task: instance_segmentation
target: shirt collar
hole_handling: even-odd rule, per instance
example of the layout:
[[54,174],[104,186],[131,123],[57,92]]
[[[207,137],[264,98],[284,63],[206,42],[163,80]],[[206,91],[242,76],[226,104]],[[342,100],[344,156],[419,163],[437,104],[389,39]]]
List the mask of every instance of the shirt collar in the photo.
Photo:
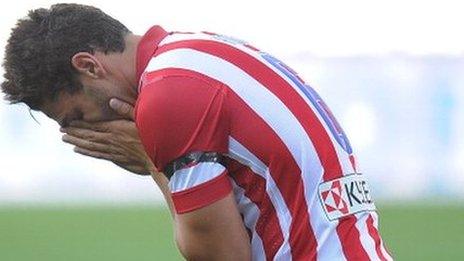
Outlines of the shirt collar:
[[143,72],[157,49],[159,44],[169,33],[160,26],[153,26],[147,31],[140,41],[137,47],[136,62],[136,77],[138,84],[140,81],[140,79]]

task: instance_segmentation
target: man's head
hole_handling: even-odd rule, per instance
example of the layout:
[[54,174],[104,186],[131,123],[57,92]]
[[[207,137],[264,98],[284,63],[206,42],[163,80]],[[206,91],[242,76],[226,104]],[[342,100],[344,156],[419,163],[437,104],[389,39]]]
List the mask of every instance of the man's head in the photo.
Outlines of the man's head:
[[127,77],[120,68],[119,61],[125,61],[122,57],[130,31],[121,23],[94,7],[74,4],[57,4],[48,9],[38,9],[30,11],[27,17],[19,20],[10,37],[6,48],[4,64],[5,72],[5,80],[1,86],[7,100],[13,103],[24,103],[34,110],[40,110],[63,126],[67,125],[70,121],[79,119],[94,121],[113,119],[118,117],[109,110],[108,101],[111,97],[126,97],[131,91],[131,87]]

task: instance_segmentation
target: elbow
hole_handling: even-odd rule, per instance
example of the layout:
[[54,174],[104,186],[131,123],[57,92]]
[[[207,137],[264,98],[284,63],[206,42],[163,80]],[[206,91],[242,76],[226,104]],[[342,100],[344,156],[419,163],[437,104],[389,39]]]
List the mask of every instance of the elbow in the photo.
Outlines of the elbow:
[[251,260],[251,246],[249,242],[242,242],[234,244],[221,245],[215,244],[218,242],[210,241],[201,237],[196,238],[192,237],[183,237],[179,234],[177,232],[175,237],[177,246],[181,254],[186,260],[191,261],[238,261],[247,261]]
[[215,250],[199,251],[196,249],[188,248],[183,248],[179,247],[180,253],[186,260],[191,261],[251,261],[251,253],[248,251],[243,251],[242,249],[238,249],[232,253],[227,253],[215,252]]
[[190,261],[203,260],[211,260],[213,259],[207,257],[207,255],[206,251],[196,248],[191,244],[183,243],[182,239],[176,238],[176,243],[179,250],[181,254],[185,259],[186,260]]
[[200,246],[199,242],[189,242],[189,239],[183,237],[177,233],[176,234],[175,239],[177,247],[178,247],[179,251],[184,258],[189,261],[204,260],[211,260],[213,259],[207,257],[207,252],[205,248]]
[[193,252],[191,248],[190,250],[187,244],[183,243],[182,237],[177,233],[176,233],[175,237],[175,241],[178,249],[181,255],[187,260],[195,260],[192,258],[196,258],[195,257]]

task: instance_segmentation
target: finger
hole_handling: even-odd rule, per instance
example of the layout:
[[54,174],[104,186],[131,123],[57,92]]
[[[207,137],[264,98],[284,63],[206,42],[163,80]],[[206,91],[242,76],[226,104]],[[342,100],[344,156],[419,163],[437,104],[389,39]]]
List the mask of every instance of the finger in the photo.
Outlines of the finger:
[[127,118],[127,119],[134,120],[134,107],[130,104],[120,100],[116,98],[112,98],[109,103],[110,107],[116,112],[120,115]]
[[110,128],[109,123],[110,122],[94,122],[76,121],[72,121],[69,125],[69,126],[79,128],[87,129],[96,131],[101,132],[108,132]]
[[75,147],[74,150],[74,152],[87,156],[99,159],[103,159],[108,160],[114,162],[121,162],[121,163],[125,162],[125,157],[118,155],[96,151],[94,151],[79,147]]
[[99,132],[92,130],[79,128],[73,127],[69,127],[67,128],[63,128],[62,132],[70,135],[73,136],[91,141],[101,142],[102,143],[106,143],[108,139],[108,134],[106,133]]
[[115,150],[112,146],[105,144],[94,142],[76,137],[66,134],[62,137],[63,142],[74,145],[78,147],[79,147],[90,150],[95,151],[107,153],[119,153],[119,151]]

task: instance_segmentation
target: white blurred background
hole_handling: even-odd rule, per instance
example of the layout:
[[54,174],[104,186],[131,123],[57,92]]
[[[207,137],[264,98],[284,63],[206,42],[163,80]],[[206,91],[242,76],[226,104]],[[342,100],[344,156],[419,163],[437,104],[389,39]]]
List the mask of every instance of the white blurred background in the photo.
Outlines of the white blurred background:
[[[459,1],[361,1],[357,0],[347,1],[178,1],[114,1],[94,0],[77,2],[96,6],[122,22],[135,33],[142,34],[152,25],[159,24],[168,30],[189,31],[211,31],[241,38],[278,57],[296,70],[321,94],[343,126],[353,146],[362,170],[369,177],[375,197],[382,200],[464,199],[464,62],[464,5]],[[27,107],[23,105],[10,106],[3,100],[0,105],[0,204],[73,203],[102,203],[123,204],[161,202],[160,193],[150,178],[132,175],[106,162],[96,160],[73,154],[71,146],[62,143],[57,124],[38,113],[34,114],[40,123],[36,123],[29,115]],[[8,4],[4,3],[0,12],[0,57],[3,61],[4,46],[17,19],[25,16],[30,9],[49,6],[56,1],[33,1],[17,0]]]

